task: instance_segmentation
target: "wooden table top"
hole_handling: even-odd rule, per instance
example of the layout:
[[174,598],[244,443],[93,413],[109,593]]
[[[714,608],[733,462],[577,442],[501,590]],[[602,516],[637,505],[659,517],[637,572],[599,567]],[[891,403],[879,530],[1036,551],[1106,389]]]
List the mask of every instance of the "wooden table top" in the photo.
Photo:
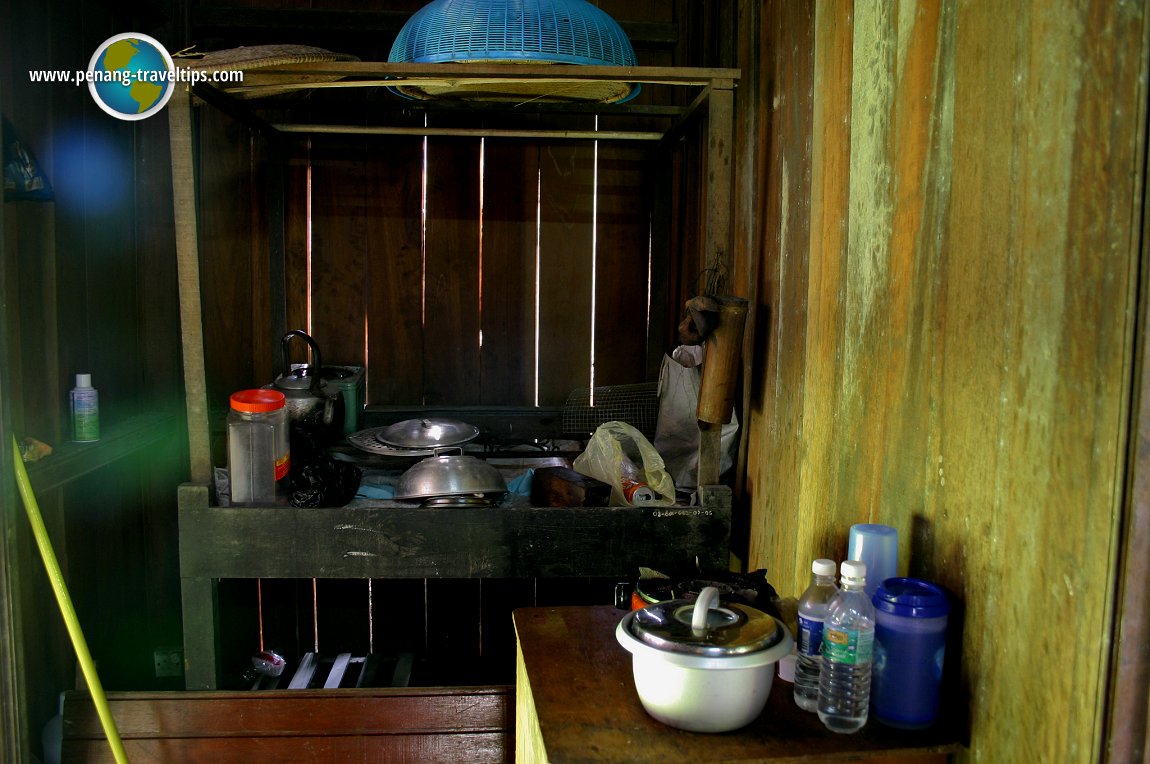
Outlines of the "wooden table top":
[[754,723],[740,730],[718,734],[694,733],[672,728],[653,719],[644,711],[636,692],[631,669],[631,655],[615,640],[614,629],[625,613],[609,606],[526,608],[514,612],[514,621],[526,674],[548,760],[553,764],[568,762],[733,762],[804,762],[845,760],[878,762],[945,761],[948,753],[959,750],[957,725],[939,725],[924,731],[894,730],[872,720],[860,731],[849,736],[827,731],[815,713],[803,711],[794,703],[791,684],[775,679],[765,710]]

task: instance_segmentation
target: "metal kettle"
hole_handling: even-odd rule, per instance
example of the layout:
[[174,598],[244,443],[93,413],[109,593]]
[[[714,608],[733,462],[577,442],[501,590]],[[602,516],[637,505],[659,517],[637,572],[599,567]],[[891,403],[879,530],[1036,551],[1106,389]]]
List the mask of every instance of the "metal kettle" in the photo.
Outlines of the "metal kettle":
[[[307,426],[322,435],[330,435],[335,439],[341,435],[344,416],[342,397],[339,390],[327,384],[321,376],[322,362],[319,348],[313,339],[302,330],[293,330],[286,333],[281,340],[284,369],[282,374],[276,378],[271,387],[283,393],[290,423]],[[293,338],[301,338],[310,348],[310,363],[299,364],[293,367],[291,363],[291,347]]]

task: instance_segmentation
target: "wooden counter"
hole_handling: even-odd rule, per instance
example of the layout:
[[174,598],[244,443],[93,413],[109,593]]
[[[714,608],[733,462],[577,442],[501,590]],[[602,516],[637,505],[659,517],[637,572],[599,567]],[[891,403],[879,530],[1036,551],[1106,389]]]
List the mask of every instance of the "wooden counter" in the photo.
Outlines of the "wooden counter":
[[614,629],[624,613],[609,606],[519,609],[513,614],[518,641],[516,700],[516,761],[561,764],[573,762],[691,762],[799,762],[848,761],[943,764],[958,747],[953,730],[941,727],[919,732],[892,730],[872,721],[855,735],[839,735],[826,730],[815,714],[802,711],[794,704],[790,685],[776,679],[765,711],[755,722],[740,731],[718,734],[691,733],[666,726],[646,714],[637,696],[631,671],[631,655],[615,640]]

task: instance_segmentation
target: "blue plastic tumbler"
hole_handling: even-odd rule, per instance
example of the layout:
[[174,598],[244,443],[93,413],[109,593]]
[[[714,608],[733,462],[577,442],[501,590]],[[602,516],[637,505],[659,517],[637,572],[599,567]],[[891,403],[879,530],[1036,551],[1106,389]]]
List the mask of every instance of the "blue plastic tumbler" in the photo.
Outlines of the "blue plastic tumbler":
[[888,578],[897,577],[898,553],[898,532],[893,526],[880,524],[856,524],[850,527],[847,559],[863,561],[866,565],[867,573],[865,592],[872,597],[880,584]]
[[872,599],[876,612],[876,624],[870,709],[874,718],[888,726],[906,729],[918,729],[931,726],[937,718],[945,652],[949,602],[944,591],[934,584],[917,578],[888,578],[876,591]]

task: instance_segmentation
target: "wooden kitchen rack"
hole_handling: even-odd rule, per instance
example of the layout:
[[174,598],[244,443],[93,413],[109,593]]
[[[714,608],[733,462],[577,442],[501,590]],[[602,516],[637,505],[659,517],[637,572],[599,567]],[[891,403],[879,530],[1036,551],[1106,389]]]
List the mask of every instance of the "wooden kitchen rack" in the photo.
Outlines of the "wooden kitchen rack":
[[[405,65],[360,62],[309,64],[277,71],[283,82],[224,92],[202,84],[169,102],[176,232],[191,480],[178,492],[186,688],[213,689],[219,681],[216,598],[219,579],[269,577],[369,578],[605,576],[632,578],[644,560],[694,557],[703,569],[726,569],[731,522],[731,491],[718,484],[718,427],[703,430],[700,444],[700,506],[661,508],[498,508],[482,509],[373,507],[305,509],[213,506],[210,485],[212,472],[202,324],[192,110],[204,103],[271,137],[302,133],[403,133],[557,139],[650,141],[657,150],[669,148],[690,130],[705,129],[706,161],[702,242],[706,266],[730,272],[733,129],[733,100],[738,70],[648,67]],[[595,131],[473,127],[413,128],[382,119],[376,124],[290,123],[263,116],[260,87],[278,94],[303,88],[313,91],[388,86],[400,81],[416,83],[495,79],[551,81],[606,80],[688,88],[696,93],[683,108],[576,104],[546,108],[608,114],[669,117],[670,127],[663,131],[611,129]],[[398,108],[471,110],[457,103],[403,102],[396,98]],[[273,283],[281,252],[271,236]],[[475,114],[487,113],[486,105],[474,105]],[[271,293],[283,295],[283,280]],[[317,84],[315,78],[340,78]]]

